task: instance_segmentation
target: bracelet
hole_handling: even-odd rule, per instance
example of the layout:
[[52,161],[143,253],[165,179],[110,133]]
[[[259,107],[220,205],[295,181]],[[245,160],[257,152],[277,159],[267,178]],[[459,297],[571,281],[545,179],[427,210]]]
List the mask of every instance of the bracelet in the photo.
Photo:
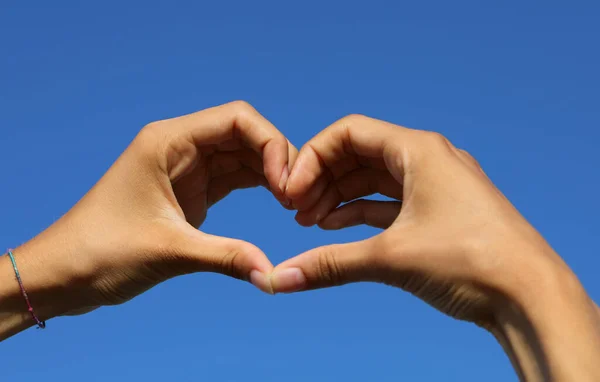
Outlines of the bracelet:
[[21,292],[27,304],[29,313],[40,329],[44,329],[46,326],[45,321],[41,321],[35,314],[21,279],[16,263],[12,249],[8,249],[8,255],[12,263],[12,265],[16,275],[16,278],[20,287]]

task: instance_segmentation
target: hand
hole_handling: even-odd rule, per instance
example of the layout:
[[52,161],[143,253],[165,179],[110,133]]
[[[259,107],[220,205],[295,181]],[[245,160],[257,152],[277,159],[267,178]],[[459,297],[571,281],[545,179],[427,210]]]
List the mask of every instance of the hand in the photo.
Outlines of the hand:
[[[339,121],[316,136],[303,147],[289,179],[286,193],[299,212],[296,218],[299,223],[306,226],[317,224],[324,229],[340,229],[360,224],[386,229],[382,234],[361,242],[323,247],[308,252],[278,266],[277,270],[299,267],[306,278],[306,288],[316,288],[360,281],[377,281],[395,285],[413,293],[447,314],[484,325],[492,319],[492,296],[487,289],[502,290],[520,282],[513,273],[504,273],[499,277],[497,269],[516,269],[550,261],[560,263],[545,243],[487,178],[475,160],[467,153],[457,149],[439,134],[412,130],[360,116],[351,116]],[[378,192],[396,201],[373,201],[359,198]],[[276,292],[293,290],[274,276],[273,283]],[[523,252],[531,252],[527,259],[523,260]]]
[[142,130],[129,147],[91,191],[69,212],[41,235],[15,252],[35,306],[44,319],[57,315],[82,313],[103,305],[120,304],[171,277],[194,272],[216,272],[251,281],[262,290],[269,291],[266,276],[273,267],[263,252],[250,243],[206,234],[197,229],[205,219],[209,208],[235,189],[266,186],[282,204],[287,204],[283,189],[297,151],[277,129],[246,103],[236,102],[177,118],[151,123]]
[[[409,129],[361,116],[350,116],[339,121],[317,135],[302,148],[289,178],[286,193],[298,210],[297,221],[306,226],[317,224],[324,229],[338,229],[363,224],[386,229],[381,234],[363,241],[315,248],[275,267],[271,282],[275,293],[326,287],[361,281],[375,281],[397,286],[412,293],[449,316],[474,322],[493,332],[508,350],[519,372],[536,380],[549,375],[566,375],[566,369],[593,370],[592,354],[599,355],[600,326],[594,305],[563,261],[496,188],[469,154],[456,148],[441,135]],[[378,192],[396,201],[373,201],[359,198]],[[563,323],[556,328],[547,318]],[[566,338],[579,340],[567,345]],[[567,312],[559,319],[555,312]],[[547,349],[540,344],[555,344]]]

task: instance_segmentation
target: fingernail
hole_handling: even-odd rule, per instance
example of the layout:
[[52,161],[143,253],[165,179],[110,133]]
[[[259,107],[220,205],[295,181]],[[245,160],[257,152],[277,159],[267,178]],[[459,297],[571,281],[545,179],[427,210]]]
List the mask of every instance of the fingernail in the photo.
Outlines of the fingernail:
[[282,193],[285,193],[285,191],[289,175],[289,171],[286,163],[282,172],[279,184],[279,188]]
[[292,172],[289,176],[287,182],[284,192],[285,192],[285,195],[289,195],[288,194],[290,187],[298,176],[297,177],[296,172]]
[[272,288],[274,292],[279,293],[289,293],[305,289],[307,281],[305,276],[301,269],[297,268],[289,268],[273,273],[270,278],[270,283]]
[[256,287],[260,290],[266,293],[270,294],[274,294],[269,280],[265,274],[257,270],[252,270],[250,274],[250,282]]
[[287,201],[289,207],[293,207],[293,203],[291,199],[286,197],[286,201]]

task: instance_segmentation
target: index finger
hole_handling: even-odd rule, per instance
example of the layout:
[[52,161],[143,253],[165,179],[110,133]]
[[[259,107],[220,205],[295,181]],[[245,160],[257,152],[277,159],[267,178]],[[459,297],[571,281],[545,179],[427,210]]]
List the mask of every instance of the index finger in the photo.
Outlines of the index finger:
[[326,175],[334,165],[348,157],[354,155],[370,158],[383,158],[389,171],[398,179],[403,176],[403,158],[398,158],[398,153],[402,154],[402,150],[397,150],[398,145],[411,130],[406,128],[382,121],[359,115],[351,115],[336,122],[315,136],[301,148],[289,178],[286,190],[286,195],[293,200],[300,197],[309,191],[312,186],[316,184],[318,179]]

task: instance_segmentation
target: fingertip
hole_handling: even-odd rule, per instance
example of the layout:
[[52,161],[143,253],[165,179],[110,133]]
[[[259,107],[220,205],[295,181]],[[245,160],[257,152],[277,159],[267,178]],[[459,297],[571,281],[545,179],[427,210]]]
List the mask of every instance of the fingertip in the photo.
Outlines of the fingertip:
[[273,289],[271,285],[270,274],[266,274],[260,271],[256,270],[252,270],[250,273],[249,280],[255,287],[265,293],[273,295],[274,293]]
[[279,184],[279,189],[281,193],[281,194],[285,196],[285,192],[287,188],[287,186],[289,175],[288,163],[285,163],[282,170],[280,177]]
[[266,145],[263,152],[263,165],[264,173],[271,187],[272,192],[279,198],[283,200],[285,192],[285,188],[287,184],[289,176],[289,157],[287,145],[287,141],[284,137],[282,140],[275,138]]
[[302,193],[298,192],[298,188],[296,178],[296,173],[294,168],[289,176],[289,177],[285,187],[284,192],[285,196],[291,200],[297,199],[301,194]]
[[284,197],[284,200],[280,202],[284,208],[291,211],[295,209],[290,199],[286,197]]
[[311,183],[316,179],[315,174],[312,174],[304,169],[306,161],[304,153],[300,152],[297,157],[290,174],[285,189],[285,195],[292,200],[300,198]]
[[348,210],[344,205],[332,211],[324,218],[319,222],[319,228],[326,230],[338,230],[358,225],[360,224],[360,220],[355,216],[351,215],[352,210]]
[[323,229],[324,230],[338,230],[344,228],[344,226],[341,221],[330,215],[323,219],[317,224],[319,228]]
[[302,212],[298,212],[295,217],[295,219],[297,223],[304,227],[311,227],[315,225],[315,222],[306,214]]
[[298,149],[292,144],[288,141],[288,168],[291,172],[294,166],[299,153]]
[[288,268],[274,271],[270,276],[270,283],[273,293],[290,293],[299,291],[305,289],[307,286],[307,279],[303,271],[299,268],[293,267],[295,268]]

